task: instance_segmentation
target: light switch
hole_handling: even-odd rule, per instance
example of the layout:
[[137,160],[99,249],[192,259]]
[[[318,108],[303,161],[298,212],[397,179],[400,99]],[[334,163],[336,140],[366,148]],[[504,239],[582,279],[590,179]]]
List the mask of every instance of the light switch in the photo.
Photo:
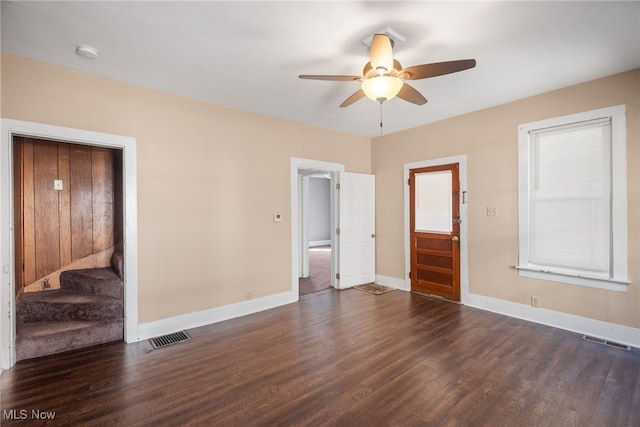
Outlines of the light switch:
[[61,180],[54,180],[54,190],[58,190],[59,191],[63,190],[63,181]]
[[282,222],[282,215],[277,213],[273,215],[273,218],[274,222]]

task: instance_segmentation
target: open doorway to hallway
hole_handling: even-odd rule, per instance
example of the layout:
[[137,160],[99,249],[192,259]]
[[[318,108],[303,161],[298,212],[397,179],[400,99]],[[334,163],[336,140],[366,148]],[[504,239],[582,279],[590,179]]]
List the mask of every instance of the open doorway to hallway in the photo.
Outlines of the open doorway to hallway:
[[332,262],[331,188],[332,178],[331,173],[314,170],[299,170],[299,176],[300,184],[299,188],[301,204],[300,208],[301,214],[300,231],[302,256],[299,281],[299,296],[331,288]]

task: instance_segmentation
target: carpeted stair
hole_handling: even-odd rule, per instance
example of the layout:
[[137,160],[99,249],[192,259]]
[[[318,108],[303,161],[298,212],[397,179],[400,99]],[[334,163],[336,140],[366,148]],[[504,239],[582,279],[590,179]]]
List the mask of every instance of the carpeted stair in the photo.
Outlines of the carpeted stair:
[[60,276],[60,289],[22,294],[17,302],[16,311],[16,359],[19,361],[115,341],[122,341],[124,337],[123,312],[123,281],[117,271],[110,267],[106,268],[64,271]]

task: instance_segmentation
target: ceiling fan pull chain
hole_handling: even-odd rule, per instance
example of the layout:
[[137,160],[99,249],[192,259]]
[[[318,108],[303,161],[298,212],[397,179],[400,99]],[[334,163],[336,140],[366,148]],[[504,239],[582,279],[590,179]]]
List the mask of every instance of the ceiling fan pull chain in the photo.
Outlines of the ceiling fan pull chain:
[[380,105],[380,135],[384,134],[383,133],[383,118],[382,107],[383,103],[381,100]]

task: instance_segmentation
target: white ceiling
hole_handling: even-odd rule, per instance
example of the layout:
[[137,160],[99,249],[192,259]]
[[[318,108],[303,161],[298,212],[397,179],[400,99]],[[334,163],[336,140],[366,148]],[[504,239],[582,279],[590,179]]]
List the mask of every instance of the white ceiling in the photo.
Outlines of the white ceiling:
[[[379,136],[380,104],[365,98],[345,109],[337,107],[359,87],[358,83],[299,80],[298,74],[336,74],[359,75],[368,59],[368,49],[361,41],[384,28],[391,28],[406,39],[394,47],[394,56],[405,67],[426,63],[472,58],[477,60],[476,68],[444,76],[410,82],[430,101],[419,107],[396,98],[386,102],[382,108],[385,134],[405,129],[593,79],[640,67],[640,1],[500,2],[303,1],[95,2],[20,2],[2,0],[2,51],[190,98],[367,137]],[[75,55],[76,44],[89,44],[100,50],[98,59],[87,60]]]

